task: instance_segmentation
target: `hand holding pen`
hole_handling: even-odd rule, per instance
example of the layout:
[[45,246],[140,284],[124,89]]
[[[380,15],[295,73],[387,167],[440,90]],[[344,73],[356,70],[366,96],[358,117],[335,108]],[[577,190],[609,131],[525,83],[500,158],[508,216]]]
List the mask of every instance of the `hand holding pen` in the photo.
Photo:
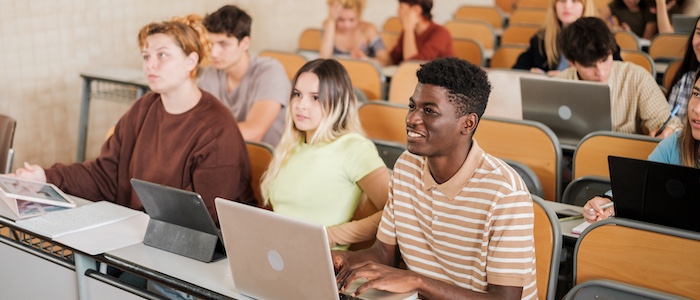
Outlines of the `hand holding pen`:
[[600,197],[595,197],[588,201],[584,207],[583,211],[583,215],[588,222],[593,222],[608,218],[614,215],[614,204],[608,199]]
[[657,137],[662,134],[668,124],[673,117],[677,114],[680,109],[680,104],[677,104],[672,110],[670,115],[663,124],[656,132],[653,137]]

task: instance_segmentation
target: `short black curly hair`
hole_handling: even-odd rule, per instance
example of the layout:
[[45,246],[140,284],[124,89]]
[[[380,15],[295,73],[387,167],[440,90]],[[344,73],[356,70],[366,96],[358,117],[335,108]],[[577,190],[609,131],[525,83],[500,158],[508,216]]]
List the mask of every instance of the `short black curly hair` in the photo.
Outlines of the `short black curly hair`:
[[486,108],[491,90],[491,85],[484,70],[479,67],[464,60],[452,57],[447,58],[439,58],[422,65],[417,72],[418,80],[420,84],[428,84],[445,88],[448,92],[449,101],[454,104],[458,115],[463,116],[475,112],[480,119]]
[[233,5],[225,5],[213,13],[209,14],[203,19],[203,24],[209,33],[220,34],[224,33],[229,37],[234,37],[240,41],[245,37],[250,35],[252,19],[245,11]]

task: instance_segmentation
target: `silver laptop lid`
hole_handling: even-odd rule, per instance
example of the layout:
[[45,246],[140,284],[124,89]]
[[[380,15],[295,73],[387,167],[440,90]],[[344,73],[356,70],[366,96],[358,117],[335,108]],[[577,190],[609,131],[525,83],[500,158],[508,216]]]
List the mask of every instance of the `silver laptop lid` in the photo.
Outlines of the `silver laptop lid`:
[[[321,225],[301,220],[263,209],[249,206],[217,197],[215,203],[220,221],[221,229],[235,287],[241,293],[257,299],[339,299],[333,266],[325,228]],[[416,293],[402,294],[395,294],[374,290],[360,296],[369,299],[416,299]]]
[[671,16],[674,29],[674,33],[679,34],[689,34],[695,31],[696,23],[698,19],[698,15],[690,15],[674,14]]
[[549,127],[556,134],[564,148],[575,148],[579,141],[590,132],[601,130],[611,130],[611,116],[610,89],[607,84],[577,80],[573,80],[549,78],[529,78],[521,77],[520,82],[523,112],[523,119],[540,122]]

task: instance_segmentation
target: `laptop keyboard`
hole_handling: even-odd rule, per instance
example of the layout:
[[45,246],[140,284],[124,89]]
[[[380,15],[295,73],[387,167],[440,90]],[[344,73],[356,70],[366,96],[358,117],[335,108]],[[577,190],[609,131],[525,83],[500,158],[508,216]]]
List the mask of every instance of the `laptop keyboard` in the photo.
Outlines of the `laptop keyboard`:
[[339,299],[342,300],[364,300],[361,298],[355,297],[351,295],[340,293],[339,294]]

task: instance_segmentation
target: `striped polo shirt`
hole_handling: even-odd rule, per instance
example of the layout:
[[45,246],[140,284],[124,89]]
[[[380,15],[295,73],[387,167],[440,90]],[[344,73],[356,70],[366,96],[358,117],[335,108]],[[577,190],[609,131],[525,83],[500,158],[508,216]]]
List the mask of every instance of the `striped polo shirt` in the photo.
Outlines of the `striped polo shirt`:
[[529,192],[519,175],[504,162],[484,152],[473,139],[471,149],[465,162],[454,176],[442,184],[437,184],[430,173],[426,158],[405,151],[397,161],[390,186],[389,199],[385,207],[377,238],[386,244],[398,245],[403,259],[409,269],[423,275],[478,292],[487,292],[488,284],[523,287],[522,299],[537,299],[536,270],[533,234],[534,213]]

